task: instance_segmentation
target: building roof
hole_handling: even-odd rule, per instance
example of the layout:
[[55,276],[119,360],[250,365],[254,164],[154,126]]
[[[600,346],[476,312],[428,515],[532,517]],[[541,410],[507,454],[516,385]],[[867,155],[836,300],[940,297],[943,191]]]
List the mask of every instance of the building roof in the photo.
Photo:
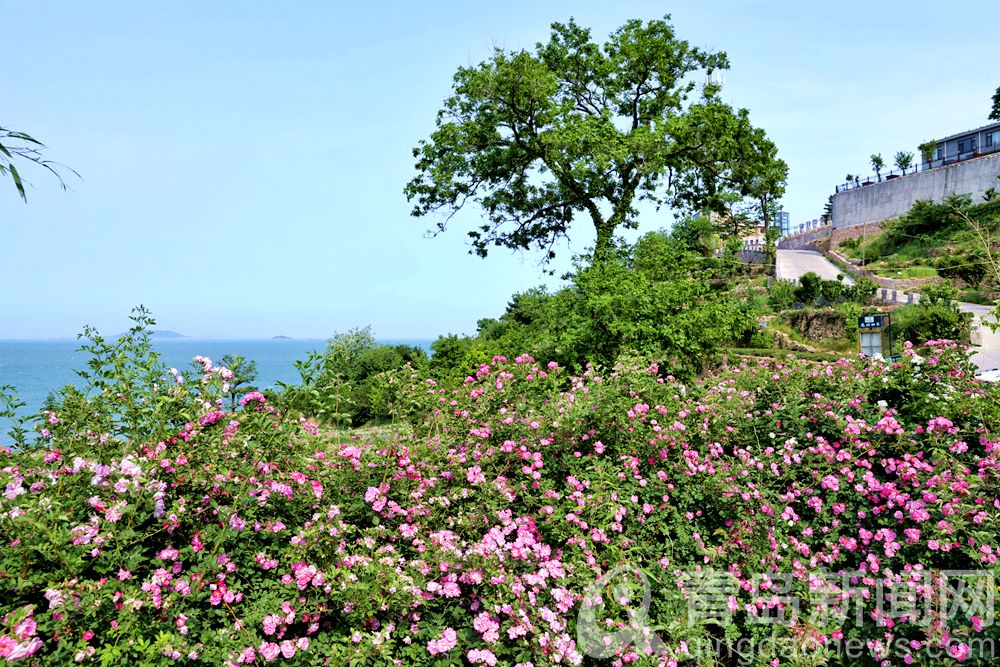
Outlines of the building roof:
[[996,122],[981,127],[954,134],[944,138],[936,140],[937,143],[941,143],[983,131],[993,129],[1000,129],[1000,122]]

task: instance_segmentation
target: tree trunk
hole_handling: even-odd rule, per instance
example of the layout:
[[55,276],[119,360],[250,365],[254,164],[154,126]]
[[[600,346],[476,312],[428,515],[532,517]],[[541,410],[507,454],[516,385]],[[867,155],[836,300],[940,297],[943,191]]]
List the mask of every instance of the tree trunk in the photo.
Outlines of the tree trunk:
[[601,224],[595,224],[597,234],[596,238],[593,263],[603,262],[610,257],[612,246],[612,241],[615,225],[610,222],[606,222]]
[[594,263],[605,261],[611,256],[613,235],[615,230],[626,221],[634,195],[635,185],[633,184],[627,190],[626,194],[616,204],[610,217],[605,221],[597,211],[596,207],[591,209],[591,214],[596,230],[596,237],[594,257]]

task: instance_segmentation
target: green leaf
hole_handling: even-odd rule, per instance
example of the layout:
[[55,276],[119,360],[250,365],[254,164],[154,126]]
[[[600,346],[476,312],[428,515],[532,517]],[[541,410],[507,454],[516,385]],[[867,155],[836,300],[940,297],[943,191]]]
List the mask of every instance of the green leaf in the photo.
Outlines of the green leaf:
[[8,168],[18,191],[23,201],[26,201],[25,189],[19,173],[16,167],[11,163]]

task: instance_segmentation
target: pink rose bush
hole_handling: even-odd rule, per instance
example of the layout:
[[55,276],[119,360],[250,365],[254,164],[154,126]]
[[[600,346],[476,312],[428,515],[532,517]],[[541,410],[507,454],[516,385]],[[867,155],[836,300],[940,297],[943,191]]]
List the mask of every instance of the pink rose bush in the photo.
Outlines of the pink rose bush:
[[[202,362],[205,380],[154,382],[173,416],[135,424],[129,437],[98,419],[80,396],[55,408],[46,439],[0,457],[0,661],[16,653],[49,663],[398,665],[695,665],[742,656],[751,664],[992,664],[979,649],[997,634],[987,590],[954,591],[948,572],[972,572],[974,584],[997,574],[1000,545],[1000,411],[993,388],[973,378],[962,349],[937,341],[894,362],[844,359],[835,363],[736,360],[686,387],[646,360],[624,360],[614,368],[571,374],[523,355],[512,361],[497,357],[452,388],[415,376],[398,389],[412,419],[383,434],[330,438],[312,422],[276,410],[262,393],[228,411],[220,399],[226,374]],[[785,652],[750,651],[744,647],[770,639]],[[837,649],[854,640],[862,652],[848,660]]]

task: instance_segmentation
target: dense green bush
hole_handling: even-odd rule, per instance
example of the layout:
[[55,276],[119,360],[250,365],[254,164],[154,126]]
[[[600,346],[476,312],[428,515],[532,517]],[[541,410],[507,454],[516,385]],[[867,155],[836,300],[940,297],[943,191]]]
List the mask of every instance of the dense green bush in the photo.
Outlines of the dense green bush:
[[301,381],[296,385],[280,383],[281,391],[274,399],[282,409],[295,411],[326,423],[342,425],[360,425],[374,419],[385,419],[391,416],[381,410],[384,406],[382,374],[411,366],[424,367],[428,364],[427,353],[415,346],[378,344],[370,327],[333,335],[324,351],[312,353],[306,359],[295,362]]
[[857,302],[847,301],[835,305],[835,311],[844,318],[844,328],[845,336],[849,342],[856,343],[858,339],[859,330],[858,325],[858,318],[863,314],[863,306]]
[[822,280],[820,287],[820,291],[824,304],[836,304],[846,300],[850,293],[850,286],[844,284],[842,275],[841,273],[838,280]]
[[971,205],[971,197],[967,195],[951,195],[939,203],[921,200],[916,201],[908,212],[886,227],[886,234],[896,242],[903,241],[914,237],[931,235],[940,233],[962,224],[961,216],[956,215],[956,211],[967,211]]
[[971,314],[959,312],[955,309],[942,304],[924,306],[920,305],[905,306],[894,312],[893,320],[894,334],[899,341],[909,341],[917,343],[945,338],[957,340],[968,343],[970,339]]
[[850,300],[858,304],[863,305],[870,303],[875,296],[879,288],[879,284],[874,280],[867,276],[861,276],[852,287],[849,296]]
[[793,307],[797,300],[797,287],[794,282],[779,280],[775,280],[768,288],[768,302],[773,309],[777,311],[785,310]]
[[822,294],[822,278],[817,274],[811,271],[806,273],[799,278],[799,284],[795,294],[797,300],[802,303],[807,305],[815,303]]
[[657,354],[675,374],[690,377],[699,372],[722,344],[746,344],[756,329],[757,303],[743,295],[738,298],[729,292],[732,281],[718,277],[733,267],[722,270],[721,260],[709,259],[689,250],[677,236],[655,232],[643,236],[636,244],[620,249],[618,256],[589,266],[578,266],[570,276],[566,287],[552,293],[540,288],[515,295],[500,318],[480,320],[478,334],[475,338],[443,337],[434,343],[430,368],[437,379],[460,380],[496,355],[517,355],[521,350],[581,371],[589,362],[611,364],[622,355],[633,353]]
[[967,285],[974,288],[978,287],[989,273],[989,261],[981,251],[958,256],[942,256],[936,261],[934,266],[941,277],[961,280]]
[[841,241],[838,247],[844,251],[851,251],[857,249],[860,243],[861,238],[857,237],[845,239]]
[[970,342],[972,314],[960,311],[956,302],[957,290],[949,285],[941,284],[930,284],[924,286],[919,303],[898,308],[893,314],[893,329],[896,340],[917,343],[941,339],[957,340],[966,343]]
[[877,292],[878,284],[866,276],[859,279],[855,285],[848,285],[843,281],[844,276],[840,273],[837,280],[825,280],[813,272],[808,272],[799,278],[799,284],[794,293],[795,299],[804,306],[825,305],[835,305],[840,303],[851,302],[861,305],[865,305],[870,302]]
[[669,238],[679,242],[686,251],[693,252],[707,258],[711,258],[720,244],[720,240],[717,228],[708,216],[696,216],[682,219],[673,226]]
[[446,381],[456,381],[461,380],[465,373],[475,365],[470,356],[475,340],[466,336],[459,336],[452,334],[438,337],[431,345],[432,353],[429,365],[430,372],[433,376]]

